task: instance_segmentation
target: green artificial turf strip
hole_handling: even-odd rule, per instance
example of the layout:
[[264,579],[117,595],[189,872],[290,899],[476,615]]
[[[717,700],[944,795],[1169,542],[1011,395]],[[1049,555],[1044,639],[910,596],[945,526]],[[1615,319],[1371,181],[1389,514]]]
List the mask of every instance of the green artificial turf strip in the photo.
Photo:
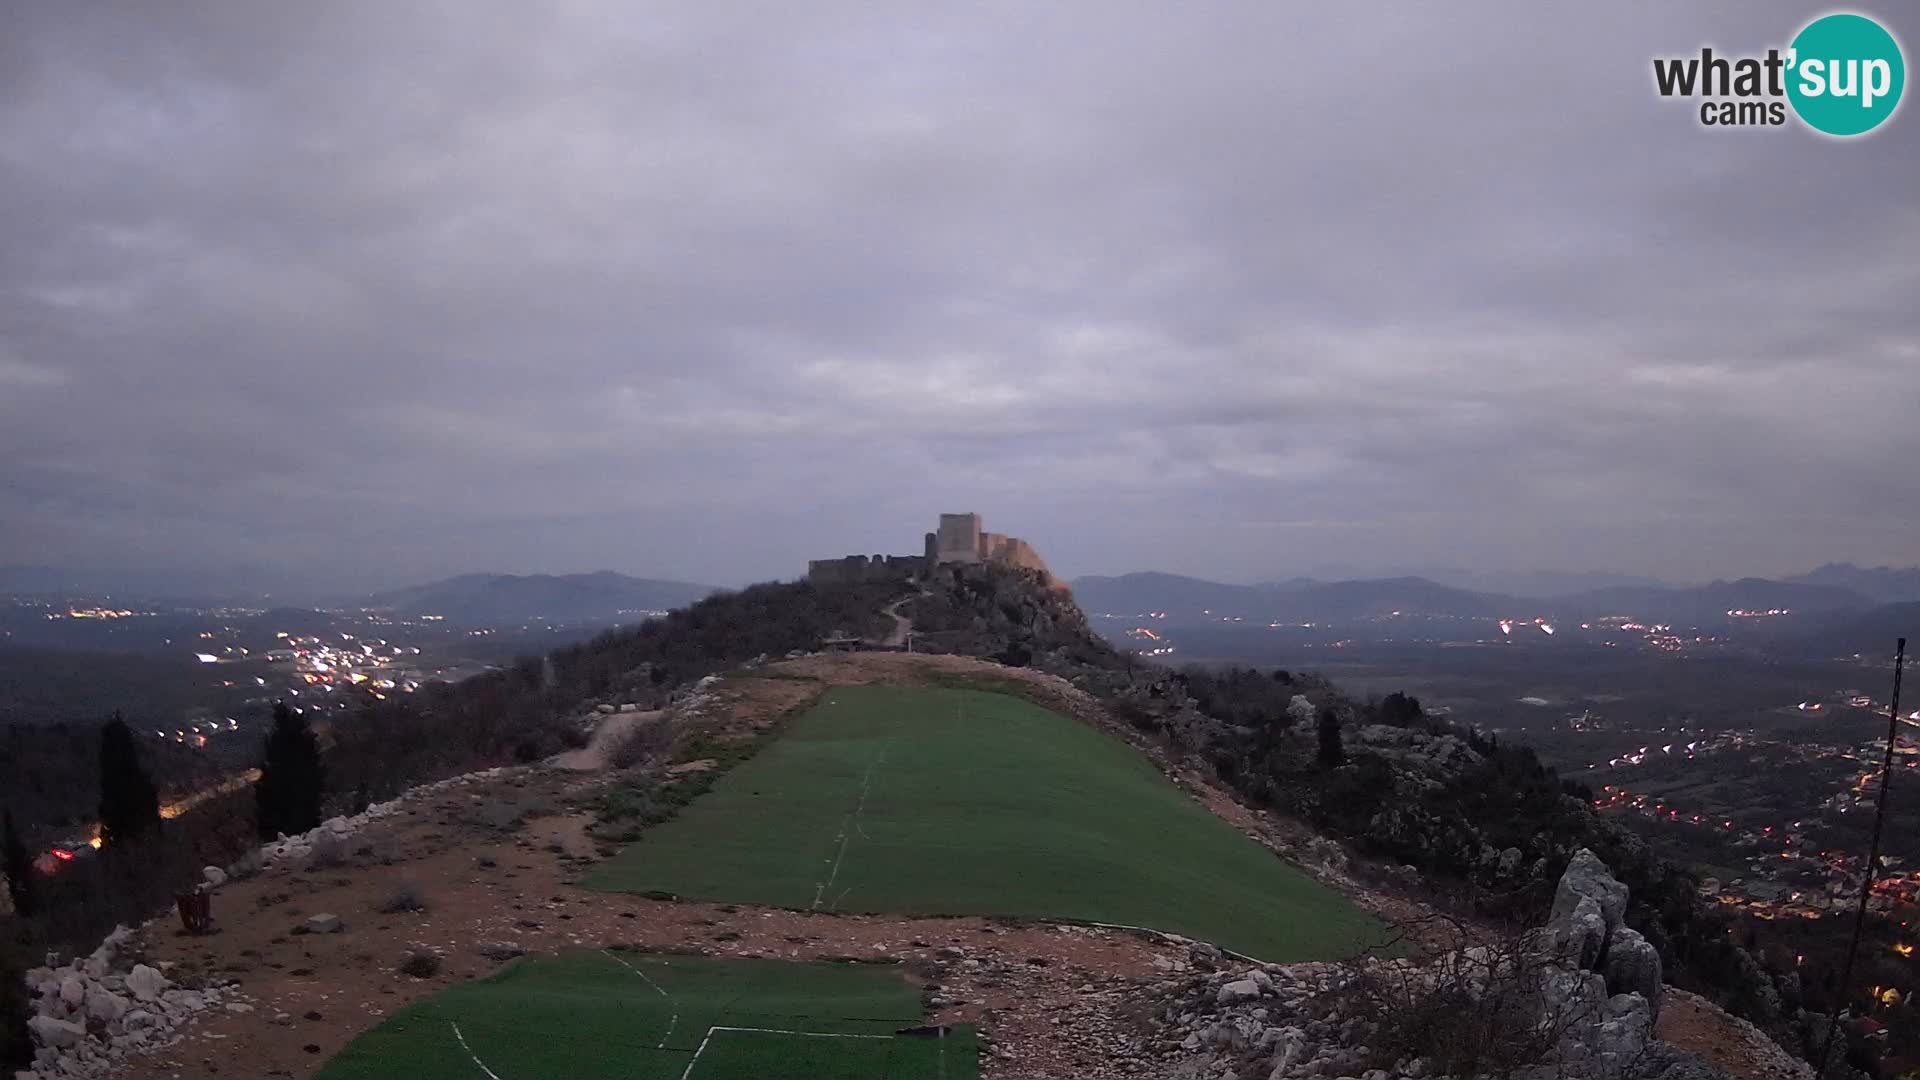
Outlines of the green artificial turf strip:
[[[944,1063],[922,1045],[940,1040],[894,1034],[921,1024],[922,1009],[915,988],[895,969],[874,966],[580,951],[520,960],[490,977],[455,986],[407,1007],[342,1050],[319,1074],[320,1080],[408,1080],[439,1077],[484,1078],[476,1057],[504,1080],[564,1077],[586,1080],[678,1080],[705,1040],[693,1080],[732,1075],[821,1080],[851,1076],[938,1080],[942,1066],[952,1080],[978,1076],[972,1029],[948,1032]],[[756,1032],[708,1032],[715,1025],[813,1034],[791,1035]],[[890,1036],[886,1039],[821,1038],[826,1033]],[[463,1048],[453,1034],[456,1023],[468,1046]]]
[[1386,937],[1379,923],[1247,838],[1166,781],[1142,755],[1115,739],[1018,698],[969,690],[839,686],[762,752],[731,770],[705,795],[586,876],[585,886],[610,891],[667,891],[687,898],[830,911],[989,915],[1118,923],[1187,934],[1272,962],[1341,958]]

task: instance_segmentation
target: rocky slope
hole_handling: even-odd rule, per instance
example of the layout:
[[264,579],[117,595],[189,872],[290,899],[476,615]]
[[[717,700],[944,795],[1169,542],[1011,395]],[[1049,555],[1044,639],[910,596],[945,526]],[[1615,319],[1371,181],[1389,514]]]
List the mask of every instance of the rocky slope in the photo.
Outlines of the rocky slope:
[[[1711,1062],[1674,1040],[1659,1038],[1655,1024],[1665,997],[1657,952],[1621,921],[1628,891],[1591,852],[1582,851],[1560,881],[1554,914],[1546,926],[1527,934],[1416,958],[1368,958],[1350,963],[1249,966],[1232,963],[1210,945],[1194,944],[1186,963],[1164,964],[1170,977],[1153,987],[1155,1041],[1176,1075],[1231,1080],[1340,1076],[1379,1080],[1411,1080],[1490,1075],[1525,1080],[1577,1077],[1598,1080],[1715,1080],[1727,1077],[1810,1077],[1812,1072],[1764,1040],[1706,1046]],[[1692,1028],[1672,1032],[1691,1042]]]

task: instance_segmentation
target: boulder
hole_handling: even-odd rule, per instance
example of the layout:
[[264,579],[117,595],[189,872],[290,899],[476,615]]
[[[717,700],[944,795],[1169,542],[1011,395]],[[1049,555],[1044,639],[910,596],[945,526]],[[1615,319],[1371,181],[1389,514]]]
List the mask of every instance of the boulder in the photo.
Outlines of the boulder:
[[1550,965],[1541,974],[1541,1002],[1544,1015],[1560,1023],[1585,1024],[1600,1019],[1608,999],[1604,980],[1599,974]]
[[1554,956],[1565,964],[1581,970],[1595,970],[1605,954],[1608,928],[1600,905],[1592,896],[1581,895],[1570,912],[1563,916],[1556,912],[1552,926]]
[[527,951],[525,947],[517,943],[511,942],[492,942],[483,944],[478,947],[479,954],[490,961],[500,962],[525,955]]
[[339,916],[329,913],[321,913],[308,917],[302,926],[308,934],[317,934],[338,933],[344,929],[344,925]]
[[1231,1005],[1246,1001],[1257,1000],[1261,995],[1261,987],[1252,979],[1240,979],[1223,984],[1218,991],[1216,1000],[1219,1005]]
[[1189,945],[1189,962],[1194,969],[1204,972],[1211,972],[1219,969],[1224,956],[1215,946],[1202,942],[1195,942]]
[[75,1045],[85,1037],[85,1029],[82,1025],[44,1016],[33,1016],[28,1021],[28,1026],[43,1045],[55,1048],[62,1048]]
[[126,979],[127,990],[137,1000],[143,1002],[154,1002],[171,983],[156,969],[143,963],[135,966]]
[[133,1009],[126,1013],[123,1019],[123,1027],[130,1032],[140,1030],[154,1026],[157,1022],[156,1016],[151,1012],[145,1009]]
[[1504,877],[1511,877],[1518,869],[1524,854],[1516,847],[1509,847],[1500,852],[1498,859],[1498,873]]
[[1609,943],[1599,969],[1605,978],[1609,992],[1615,994],[1636,994],[1645,999],[1652,1018],[1657,1019],[1660,1011],[1663,978],[1662,961],[1658,950],[1639,933],[1631,928],[1622,926]]
[[1612,1062],[1626,1062],[1634,1060],[1643,1052],[1652,1036],[1653,1019],[1647,1002],[1637,994],[1620,994],[1608,999],[1604,1010],[1605,1016],[1588,1040],[1593,1050]]
[[60,998],[67,1006],[76,1008],[81,1006],[84,1002],[86,993],[86,983],[78,974],[69,974],[62,981],[60,987]]
[[1621,926],[1629,896],[1627,886],[1615,879],[1608,868],[1590,849],[1582,848],[1573,857],[1558,884],[1550,919],[1551,924],[1556,926],[1573,913],[1582,897],[1592,898],[1598,906],[1608,935]]
[[95,986],[88,993],[86,999],[86,1011],[90,1017],[108,1022],[116,1020],[126,1014],[129,1008],[128,999]]
[[225,871],[216,866],[209,865],[204,867],[202,871],[203,879],[207,888],[212,889],[218,889],[227,882],[227,875]]

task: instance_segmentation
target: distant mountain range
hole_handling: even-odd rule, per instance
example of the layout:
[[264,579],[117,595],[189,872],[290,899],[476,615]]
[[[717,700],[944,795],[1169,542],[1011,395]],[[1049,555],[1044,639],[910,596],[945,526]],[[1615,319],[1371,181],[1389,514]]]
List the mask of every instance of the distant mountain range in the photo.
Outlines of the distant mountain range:
[[1878,603],[1897,603],[1920,602],[1920,567],[1902,568],[1881,567],[1862,568],[1850,563],[1830,563],[1808,573],[1784,578],[1786,582],[1803,584],[1832,586],[1850,590]]
[[1577,614],[1629,614],[1671,622],[1706,623],[1726,618],[1729,611],[1784,610],[1804,614],[1862,610],[1873,606],[1873,601],[1851,590],[1834,586],[1795,583],[1756,578],[1745,578],[1734,581],[1716,581],[1706,585],[1680,588],[1627,587],[1599,589],[1545,602]]
[[1457,589],[1522,597],[1541,598],[1563,597],[1605,588],[1624,587],[1671,588],[1673,583],[1645,576],[1603,572],[1499,571],[1491,572],[1436,568],[1411,570],[1406,573],[1386,576],[1417,576]]
[[1697,625],[1725,621],[1732,610],[1788,609],[1797,613],[1822,614],[1863,611],[1874,606],[1874,600],[1841,586],[1749,578],[1691,587],[1612,586],[1550,599],[1532,598],[1455,588],[1418,577],[1319,582],[1302,579],[1258,585],[1233,585],[1161,573],[1140,573],[1111,577],[1083,577],[1071,583],[1077,600],[1087,612],[1131,615],[1163,611],[1171,622],[1210,622],[1238,616],[1248,621],[1341,622],[1399,613],[1462,618],[1634,616],[1641,619]]
[[551,575],[467,574],[417,586],[372,594],[358,605],[407,616],[438,615],[459,624],[496,624],[541,619],[551,622],[638,621],[634,613],[684,607],[719,590],[712,586],[682,582],[631,577],[610,571],[583,574]]

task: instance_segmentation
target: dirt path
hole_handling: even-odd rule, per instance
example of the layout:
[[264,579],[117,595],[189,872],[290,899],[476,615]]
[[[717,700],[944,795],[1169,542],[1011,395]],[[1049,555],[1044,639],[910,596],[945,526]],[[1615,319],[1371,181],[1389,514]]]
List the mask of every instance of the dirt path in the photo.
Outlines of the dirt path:
[[884,608],[882,612],[893,620],[895,625],[890,634],[881,644],[890,648],[901,648],[907,645],[914,625],[910,619],[899,612],[900,607],[915,600],[932,594],[924,591],[918,594],[901,598]]
[[1656,1036],[1697,1055],[1713,1065],[1742,1080],[1812,1080],[1813,1067],[1794,1058],[1753,1026],[1730,1016],[1697,995],[1669,985],[1665,991],[1662,1011],[1656,1026]]

